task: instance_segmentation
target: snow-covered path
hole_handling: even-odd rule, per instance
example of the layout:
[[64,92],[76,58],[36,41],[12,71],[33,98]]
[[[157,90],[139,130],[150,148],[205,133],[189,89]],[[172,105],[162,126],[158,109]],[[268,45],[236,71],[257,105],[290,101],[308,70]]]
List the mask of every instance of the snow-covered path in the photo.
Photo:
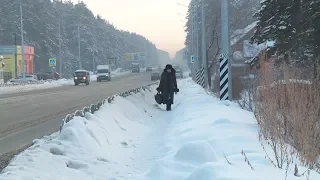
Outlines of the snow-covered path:
[[[94,114],[86,114],[86,118],[77,117],[63,127],[62,131],[35,141],[34,145],[16,157],[0,176],[0,180],[130,180],[242,180],[268,180],[273,179],[278,180],[285,179],[285,171],[273,167],[269,161],[265,159],[265,154],[258,140],[258,127],[252,113],[242,110],[235,104],[228,102],[222,102],[208,94],[199,86],[189,79],[179,81],[180,92],[175,98],[175,103],[171,112],[164,111],[164,107],[155,105],[154,100],[155,88],[124,98],[117,97],[113,104],[105,104],[103,108]],[[306,178],[293,176],[293,166],[289,171],[287,179],[295,180]],[[320,179],[320,175],[312,172],[309,179],[313,180]],[[242,149],[255,170],[252,170],[242,154]],[[304,171],[304,167],[299,167],[300,171]]]

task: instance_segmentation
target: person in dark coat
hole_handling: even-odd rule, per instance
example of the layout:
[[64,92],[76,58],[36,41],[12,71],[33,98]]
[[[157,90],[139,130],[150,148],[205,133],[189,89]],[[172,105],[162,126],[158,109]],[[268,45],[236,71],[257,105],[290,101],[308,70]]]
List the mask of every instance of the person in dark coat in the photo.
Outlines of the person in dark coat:
[[167,64],[161,76],[159,87],[157,89],[158,92],[161,92],[163,100],[163,104],[166,104],[166,110],[169,111],[171,110],[171,105],[173,104],[174,96],[175,91],[176,93],[180,91],[179,90],[177,86],[176,76],[175,72],[176,73],[175,69],[169,64]]

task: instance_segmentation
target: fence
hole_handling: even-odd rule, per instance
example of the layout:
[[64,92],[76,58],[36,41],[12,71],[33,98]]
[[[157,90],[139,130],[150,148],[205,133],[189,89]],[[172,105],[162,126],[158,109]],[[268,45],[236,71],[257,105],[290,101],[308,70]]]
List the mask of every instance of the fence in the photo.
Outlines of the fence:
[[151,93],[150,86],[159,84],[159,82],[155,82],[144,86],[128,90],[124,92],[106,98],[102,100],[97,102],[96,104],[92,104],[88,106],[83,107],[83,109],[81,110],[76,110],[74,113],[66,115],[66,116],[62,121],[60,125],[60,133],[65,124],[70,122],[74,117],[85,117],[85,114],[88,113],[94,114],[96,111],[100,110],[100,109],[103,105],[107,103],[111,103],[114,101],[115,97],[120,96],[125,98],[126,97],[131,96],[129,95],[140,93],[138,92],[149,90]]
[[12,72],[3,72],[3,76],[4,82],[5,83],[11,79],[12,79]]

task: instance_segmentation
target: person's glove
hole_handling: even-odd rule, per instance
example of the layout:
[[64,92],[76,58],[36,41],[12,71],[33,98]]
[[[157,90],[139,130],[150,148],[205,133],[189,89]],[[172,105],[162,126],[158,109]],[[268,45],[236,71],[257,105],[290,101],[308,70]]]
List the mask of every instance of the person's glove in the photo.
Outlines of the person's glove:
[[177,87],[175,90],[175,93],[178,93],[179,91],[179,89]]

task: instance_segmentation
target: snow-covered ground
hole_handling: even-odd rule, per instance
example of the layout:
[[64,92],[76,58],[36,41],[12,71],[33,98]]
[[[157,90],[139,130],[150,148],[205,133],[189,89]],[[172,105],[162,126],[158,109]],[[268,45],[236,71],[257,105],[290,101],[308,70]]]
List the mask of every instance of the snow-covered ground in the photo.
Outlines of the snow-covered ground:
[[49,82],[45,82],[41,84],[34,84],[18,85],[8,86],[0,87],[0,95],[2,94],[6,94],[20,92],[31,91],[37,89],[46,89],[60,86],[65,85],[67,85],[73,83],[71,80],[65,79],[62,79],[58,80]]
[[[31,91],[37,89],[45,89],[62,86],[65,85],[72,85],[74,84],[73,79],[61,79],[57,80],[54,80],[49,82],[45,82],[41,84],[34,84],[20,85],[8,86],[0,87],[0,94],[6,94],[20,92]],[[119,68],[111,73],[113,78],[114,77],[115,77],[123,75],[130,73],[128,72],[121,72],[121,69]],[[91,75],[91,81],[96,81],[96,75]]]
[[[276,168],[267,160],[258,140],[258,127],[252,113],[242,110],[235,104],[228,102],[222,102],[207,93],[189,78],[179,81],[180,92],[176,96],[172,112],[165,111],[163,105],[159,106],[154,103],[155,86],[151,87],[151,92],[145,91],[125,98],[117,97],[112,104],[105,104],[96,114],[86,114],[86,118],[77,117],[63,127],[62,131],[35,141],[34,145],[16,157],[0,176],[1,180],[87,180],[220,180],[280,180],[285,179],[285,170],[280,170]],[[291,167],[287,179],[298,180],[306,177],[294,178]],[[320,179],[320,175],[311,171],[310,180]],[[243,149],[254,170],[245,162],[245,158],[242,154]]]

